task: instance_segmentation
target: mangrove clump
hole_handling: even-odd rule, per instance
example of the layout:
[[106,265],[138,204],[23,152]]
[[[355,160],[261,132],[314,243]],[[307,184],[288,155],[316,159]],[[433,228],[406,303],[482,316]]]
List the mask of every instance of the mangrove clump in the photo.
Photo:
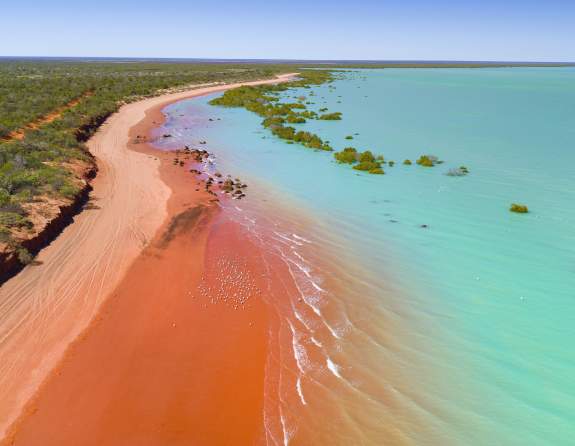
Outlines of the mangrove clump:
[[363,171],[370,171],[378,169],[381,169],[381,165],[379,162],[373,161],[363,161],[353,166],[353,169]]
[[339,152],[334,153],[334,157],[339,163],[350,164],[356,163],[358,154],[356,149],[352,147],[348,147],[343,150]]
[[432,155],[423,155],[415,162],[419,165],[426,167],[431,167],[435,166],[438,162],[438,158]]
[[528,213],[529,211],[527,206],[522,204],[512,203],[509,210],[512,212],[517,213]]
[[340,112],[336,112],[332,113],[328,113],[320,115],[319,118],[321,120],[341,120],[342,113]]

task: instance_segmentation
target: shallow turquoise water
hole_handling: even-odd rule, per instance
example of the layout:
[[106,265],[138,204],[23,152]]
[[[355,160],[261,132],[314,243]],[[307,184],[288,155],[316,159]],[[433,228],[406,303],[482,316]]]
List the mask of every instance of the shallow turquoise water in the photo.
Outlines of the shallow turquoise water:
[[[370,176],[334,163],[330,153],[320,153],[278,140],[260,126],[261,119],[248,111],[208,106],[209,97],[180,102],[167,108],[168,124],[178,143],[206,140],[221,171],[246,178],[251,189],[245,204],[265,209],[264,197],[304,209],[321,223],[301,230],[309,237],[349,256],[366,272],[375,302],[384,314],[399,306],[401,327],[391,348],[409,386],[392,377],[389,382],[405,396],[406,416],[418,420],[401,426],[414,444],[525,445],[569,445],[575,441],[575,161],[575,70],[571,68],[513,68],[509,69],[419,69],[353,70],[339,76],[333,84],[285,94],[289,97],[313,92],[311,109],[327,108],[344,113],[342,121],[311,121],[299,127],[315,132],[337,149],[351,145],[359,149],[369,149],[398,163],[393,167],[385,167],[386,176]],[[405,158],[414,159],[429,152],[446,162],[433,168],[400,165]],[[447,169],[464,164],[472,171],[469,176],[458,178],[445,176]],[[507,211],[512,202],[526,203],[532,212],[524,216]],[[377,369],[377,357],[369,357],[364,368]],[[363,293],[347,298],[361,308]],[[381,336],[376,327],[365,329],[374,340]],[[359,368],[362,356],[346,366]],[[349,315],[351,328],[362,324]],[[342,371],[353,355],[341,359]],[[344,136],[357,133],[352,142]]]

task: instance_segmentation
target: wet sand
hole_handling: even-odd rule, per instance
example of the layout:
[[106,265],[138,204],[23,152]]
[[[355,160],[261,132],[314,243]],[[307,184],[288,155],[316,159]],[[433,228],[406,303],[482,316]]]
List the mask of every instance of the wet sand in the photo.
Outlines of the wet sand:
[[[93,209],[85,212],[39,257],[40,265],[29,267],[1,288],[0,351],[3,361],[0,371],[0,427],[4,430],[27,400],[27,407],[2,444],[136,444],[189,444],[190,439],[213,439],[214,444],[224,444],[231,430],[221,429],[221,420],[234,424],[232,413],[237,415],[238,430],[248,442],[261,437],[261,400],[251,398],[262,383],[266,344],[262,331],[267,323],[265,307],[255,299],[241,311],[224,304],[221,311],[209,306],[201,312],[200,282],[208,259],[205,249],[213,222],[217,221],[218,209],[207,194],[192,192],[193,175],[170,163],[174,155],[165,155],[161,164],[158,155],[139,145],[138,152],[128,149],[127,131],[146,115],[145,127],[160,121],[159,110],[170,102],[231,87],[218,86],[164,96],[129,105],[111,118],[89,144],[99,161],[100,173],[95,182]],[[231,249],[241,236],[229,230],[221,250]],[[257,276],[257,263],[242,266],[246,274]],[[29,400],[49,371],[53,370],[34,398]],[[72,340],[76,338],[61,362],[53,369]],[[245,259],[256,254],[248,246]],[[169,239],[161,239],[166,231],[173,235]],[[142,126],[131,130],[141,135]],[[91,325],[77,338],[91,321]]]

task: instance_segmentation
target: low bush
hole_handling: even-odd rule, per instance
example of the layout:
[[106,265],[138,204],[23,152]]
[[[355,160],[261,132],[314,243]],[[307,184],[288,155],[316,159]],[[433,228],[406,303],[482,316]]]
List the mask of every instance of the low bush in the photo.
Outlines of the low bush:
[[334,157],[339,163],[352,164],[357,162],[357,160],[358,154],[356,149],[352,147],[349,147],[339,152],[334,153]]
[[342,113],[338,112],[333,112],[335,113],[331,113],[320,115],[319,118],[321,120],[341,120],[342,118]]
[[426,167],[432,167],[436,165],[438,161],[437,157],[436,157],[432,155],[423,155],[415,162],[419,165]]
[[510,207],[510,211],[516,213],[528,213],[529,211],[527,206],[522,204],[513,203]]
[[362,171],[369,171],[379,169],[381,169],[381,164],[377,162],[373,161],[365,161],[357,164],[353,166],[354,169]]

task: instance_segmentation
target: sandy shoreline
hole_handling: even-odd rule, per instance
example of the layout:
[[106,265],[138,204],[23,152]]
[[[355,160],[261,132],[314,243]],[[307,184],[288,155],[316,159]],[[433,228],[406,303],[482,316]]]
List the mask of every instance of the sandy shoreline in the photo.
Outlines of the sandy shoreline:
[[[166,166],[153,154],[127,150],[129,139],[128,130],[133,128],[147,116],[147,125],[157,119],[163,106],[182,99],[210,93],[241,85],[236,84],[202,88],[153,98],[127,105],[109,119],[87,145],[98,160],[100,173],[94,182],[93,207],[78,216],[56,241],[40,253],[38,260],[41,264],[27,268],[0,288],[0,356],[3,360],[0,366],[0,392],[3,396],[0,406],[0,435],[2,435],[62,356],[71,341],[78,337],[98,312],[101,305],[118,285],[128,290],[136,290],[138,285],[125,275],[129,268],[140,268],[138,275],[154,272],[153,261],[158,258],[154,255],[138,256],[149,245],[162,225],[169,225],[168,217],[179,214],[184,209],[202,207],[202,213],[189,217],[190,225],[184,225],[184,232],[203,233],[195,225],[212,214],[207,195],[201,193],[192,198],[170,200],[171,192],[165,182]],[[197,258],[179,273],[191,274],[190,281],[198,280]],[[184,245],[191,252],[195,251],[202,258],[201,244]],[[95,328],[104,326],[102,319],[107,305],[94,322]],[[106,331],[118,335],[125,327],[116,319],[116,331]],[[94,348],[90,360],[97,359],[98,348]],[[172,295],[177,296],[181,289],[174,285]],[[149,339],[151,343],[163,338],[157,336]],[[273,80],[245,84],[278,82]],[[155,333],[152,328],[141,333]],[[139,265],[134,264],[135,259],[142,259]],[[136,299],[139,294],[128,291]],[[258,315],[256,319],[265,315],[254,310]],[[174,279],[175,285],[184,283]],[[61,370],[51,375],[52,380]],[[86,341],[79,339],[75,345]],[[157,289],[162,294],[166,289]]]

